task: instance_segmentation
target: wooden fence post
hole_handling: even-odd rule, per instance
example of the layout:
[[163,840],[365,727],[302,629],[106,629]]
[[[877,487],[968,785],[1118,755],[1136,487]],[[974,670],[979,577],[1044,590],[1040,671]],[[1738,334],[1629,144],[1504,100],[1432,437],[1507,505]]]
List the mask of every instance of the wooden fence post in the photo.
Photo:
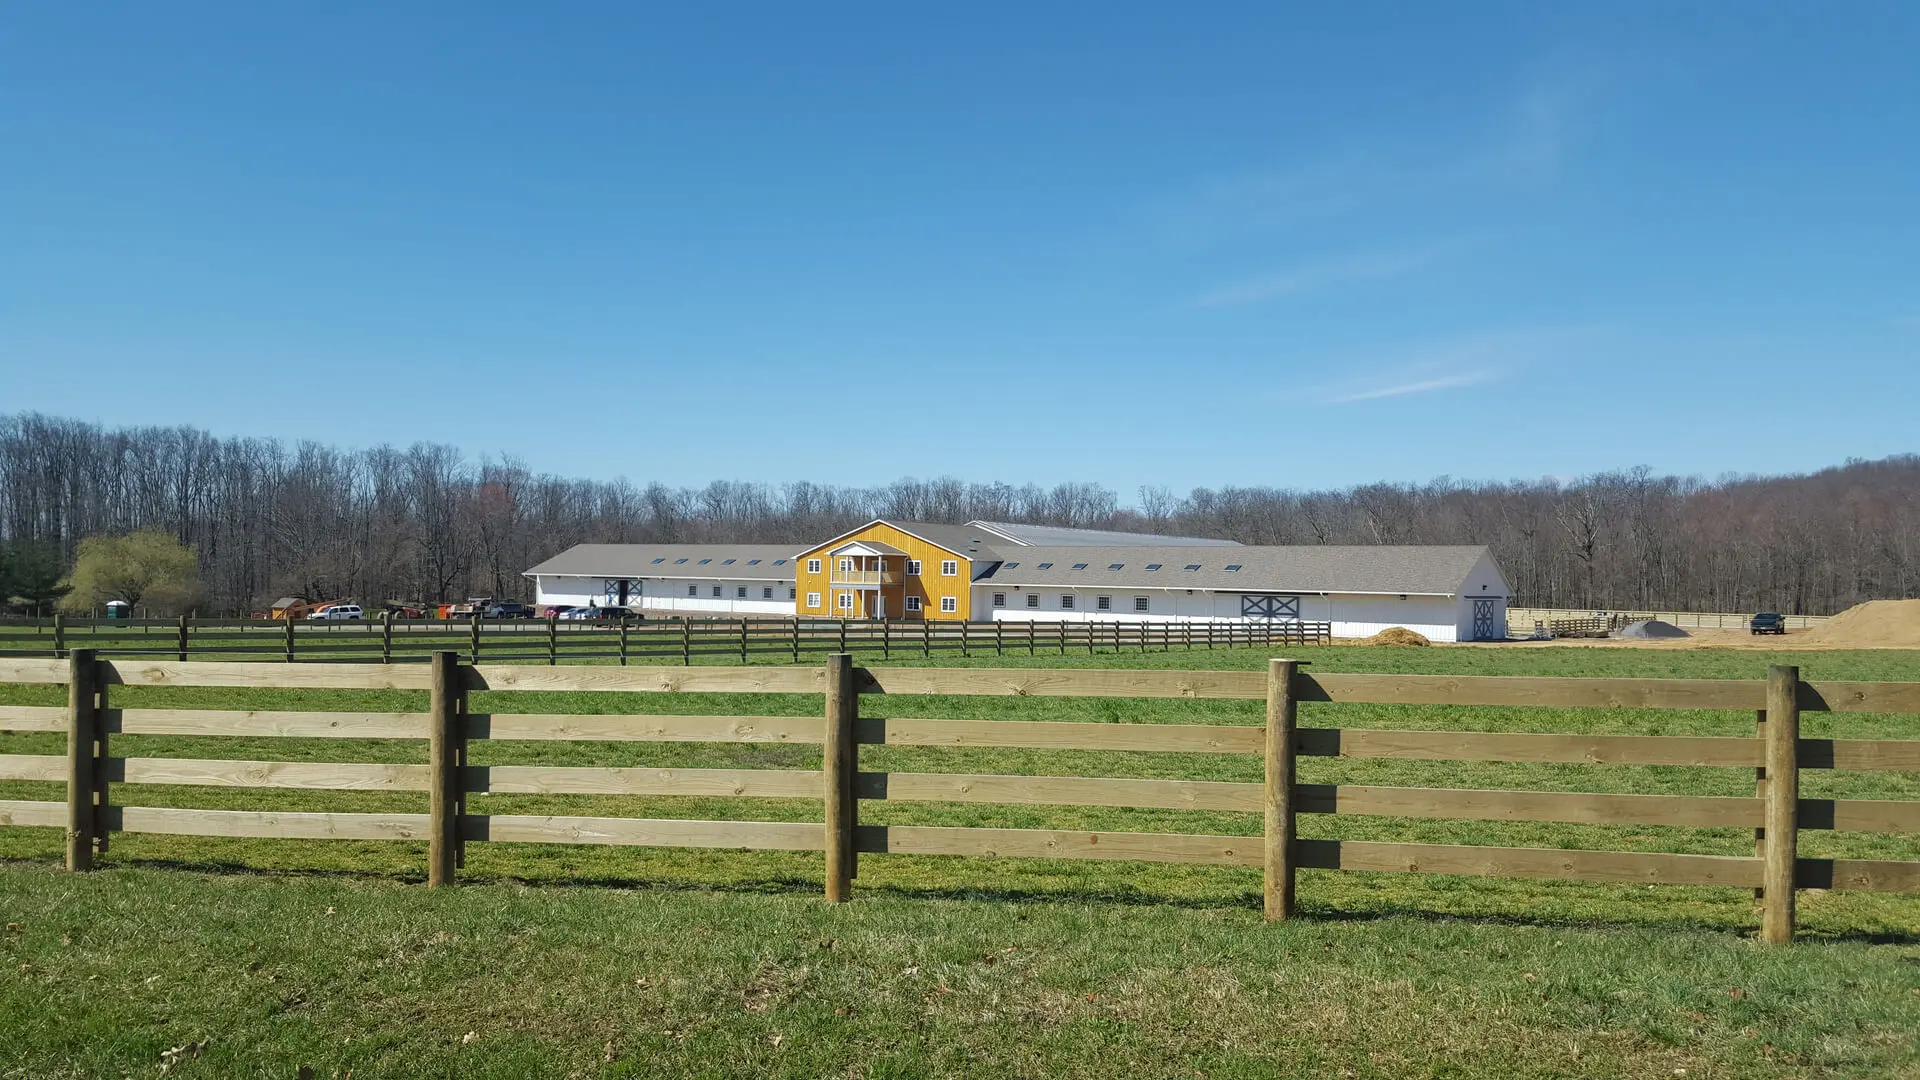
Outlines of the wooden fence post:
[[847,652],[847,619],[843,617],[839,619],[838,627],[839,639],[839,650],[844,653]]
[[1263,805],[1264,813],[1264,914],[1267,921],[1285,920],[1294,913],[1295,867],[1294,857],[1295,821],[1294,803],[1296,703],[1294,692],[1295,660],[1270,659],[1268,674]]
[[742,664],[745,665],[749,663],[749,650],[748,646],[749,628],[749,621],[743,618],[740,625],[741,635],[740,655]]
[[66,657],[65,632],[64,618],[60,613],[55,613],[52,618],[52,624],[54,644],[54,657],[57,659]]
[[923,657],[930,658],[932,650],[932,627],[931,620],[923,610],[922,617]]
[[691,617],[682,617],[682,648],[683,666],[691,666]]
[[188,659],[189,641],[189,616],[183,614],[179,617],[177,625],[177,659],[183,663]]
[[627,612],[623,611],[619,616],[618,631],[619,658],[621,666],[627,666],[629,649],[629,620]]
[[454,885],[461,854],[460,824],[465,794],[463,771],[465,764],[465,677],[454,651],[439,651],[432,655],[429,716],[430,822],[428,884],[433,887]]
[[103,685],[94,649],[75,649],[69,656],[68,759],[68,814],[66,868],[72,872],[92,869],[96,841],[105,835],[105,733],[99,698]]
[[858,757],[854,731],[858,699],[852,655],[842,652],[829,656],[826,675],[823,764],[825,809],[825,894],[827,901],[837,903],[850,899],[851,882],[857,871],[854,837],[858,814],[855,787]]
[[471,614],[470,621],[470,663],[477,665],[480,661],[481,645],[481,614],[476,611]]
[[295,659],[295,622],[289,611],[285,618],[284,650],[286,663],[293,663]]
[[558,616],[556,612],[547,617],[547,648],[550,666],[557,666],[557,658],[558,632],[557,628]]
[[1762,937],[1768,944],[1790,943],[1794,934],[1797,843],[1798,783],[1797,744],[1799,729],[1799,668],[1777,664],[1769,669],[1765,755],[1767,770],[1765,817],[1766,822]]
[[394,613],[390,608],[382,613],[382,624],[381,629],[382,641],[381,648],[383,664],[392,664],[393,621]]

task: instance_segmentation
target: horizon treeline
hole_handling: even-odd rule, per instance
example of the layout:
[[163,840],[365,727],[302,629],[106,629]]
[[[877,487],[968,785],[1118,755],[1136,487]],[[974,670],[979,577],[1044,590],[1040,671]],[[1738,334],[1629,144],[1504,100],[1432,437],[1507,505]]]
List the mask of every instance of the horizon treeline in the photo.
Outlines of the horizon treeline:
[[467,596],[526,597],[531,590],[521,571],[580,542],[818,542],[878,517],[955,523],[981,519],[1229,538],[1248,544],[1487,544],[1512,583],[1515,606],[1829,614],[1864,600],[1920,596],[1920,455],[1854,462],[1806,475],[1703,479],[1656,475],[1644,466],[1556,481],[1378,483],[1336,490],[1239,487],[1139,490],[1131,504],[1100,484],[1021,485],[907,478],[877,488],[715,481],[702,488],[574,479],[532,472],[512,458],[477,460],[439,443],[345,451],[310,441],[218,437],[191,427],[116,427],[36,414],[0,415],[0,542],[48,551],[65,567],[83,538],[158,527],[193,547],[200,560],[207,614],[244,614],[289,593],[362,602],[458,600]]

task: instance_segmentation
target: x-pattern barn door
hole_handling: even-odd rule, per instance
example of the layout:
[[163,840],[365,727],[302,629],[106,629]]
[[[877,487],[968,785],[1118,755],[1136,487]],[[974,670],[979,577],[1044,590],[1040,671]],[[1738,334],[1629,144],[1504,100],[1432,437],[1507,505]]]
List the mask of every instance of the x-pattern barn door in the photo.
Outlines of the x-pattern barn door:
[[1505,636],[1504,627],[1498,627],[1498,600],[1489,598],[1473,598],[1473,640],[1480,641],[1496,640]]
[[1299,620],[1300,616],[1300,598],[1296,596],[1242,596],[1242,616],[1250,618],[1281,619]]

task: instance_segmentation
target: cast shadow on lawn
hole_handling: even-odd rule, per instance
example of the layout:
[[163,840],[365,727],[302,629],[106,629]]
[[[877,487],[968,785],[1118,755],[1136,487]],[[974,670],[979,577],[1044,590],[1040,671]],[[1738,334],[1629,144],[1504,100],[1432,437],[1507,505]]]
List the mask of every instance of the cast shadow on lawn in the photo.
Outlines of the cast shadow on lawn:
[[[1245,892],[1233,897],[1197,898],[1159,895],[1128,887],[1105,889],[1079,887],[1055,889],[1008,887],[859,885],[857,897],[983,902],[1017,908],[1067,904],[1192,910],[1259,912],[1263,901],[1259,893]],[[1360,909],[1342,909],[1303,904],[1298,917],[1304,922],[1361,923],[1401,919],[1480,926],[1572,930],[1658,929],[1751,938],[1756,928],[1709,920],[1676,917],[1616,918],[1572,918],[1502,912],[1450,912],[1413,903],[1387,902]],[[777,876],[729,881],[703,881],[675,878],[594,875],[562,881],[494,874],[473,874],[461,877],[463,886],[510,885],[531,889],[619,890],[671,894],[715,893],[737,895],[820,896],[823,888],[817,879],[798,876]],[[322,868],[264,868],[227,860],[136,858],[105,864],[105,869],[118,866],[241,878],[326,880],[391,885],[424,886],[424,875]],[[1849,930],[1832,933],[1801,930],[1801,944],[1846,943],[1905,946],[1920,945],[1920,932]],[[0,864],[42,861],[7,859]]]

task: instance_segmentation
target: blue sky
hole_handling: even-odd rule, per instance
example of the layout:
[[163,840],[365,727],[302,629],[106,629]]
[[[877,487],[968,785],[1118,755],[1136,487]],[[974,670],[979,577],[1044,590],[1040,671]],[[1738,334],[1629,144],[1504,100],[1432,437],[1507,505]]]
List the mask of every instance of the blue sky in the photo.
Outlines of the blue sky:
[[1684,473],[1795,471],[1920,448],[1920,4],[1180,5],[666,5],[180,4],[16,6],[0,39],[0,408],[355,445],[430,439],[564,474],[697,484],[715,478],[870,483],[907,475],[1050,483],[1321,486],[1390,479],[1568,476],[1638,464]]

